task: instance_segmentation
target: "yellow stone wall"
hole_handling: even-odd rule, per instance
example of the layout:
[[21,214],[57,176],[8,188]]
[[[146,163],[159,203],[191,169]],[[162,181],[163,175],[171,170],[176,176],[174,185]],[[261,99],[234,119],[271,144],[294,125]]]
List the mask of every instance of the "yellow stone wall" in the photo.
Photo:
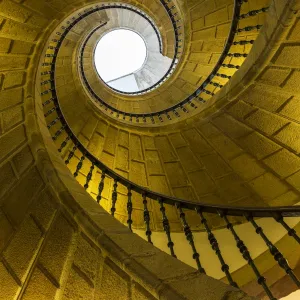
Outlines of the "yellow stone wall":
[[[208,299],[250,299],[243,294],[217,281],[203,275],[143,241],[111,217],[91,199],[75,180],[60,158],[48,132],[41,107],[40,88],[34,89],[34,81],[40,54],[46,38],[62,17],[72,12],[82,5],[83,1],[59,0],[48,1],[34,0],[17,1],[1,0],[0,5],[0,183],[0,274],[1,281],[0,299],[122,299],[194,299],[199,295]],[[271,160],[279,160],[288,153],[294,160],[298,157],[296,110],[292,108],[298,95],[295,80],[298,55],[290,55],[297,52],[297,19],[292,19],[293,23],[283,25],[291,27],[266,70],[250,88],[254,89],[261,85],[274,91],[272,95],[288,94],[287,102],[275,108],[262,107],[260,102],[250,103],[243,97],[244,104],[256,109],[252,114],[238,116],[231,112],[238,102],[223,111],[204,124],[180,124],[172,129],[144,130],[109,123],[102,120],[103,115],[88,113],[78,123],[73,119],[72,125],[93,151],[99,151],[99,157],[122,174],[139,183],[167,193],[173,193],[181,197],[203,197],[219,193],[218,201],[225,198],[236,203],[255,193],[262,197],[250,197],[266,203],[291,204],[298,195],[297,174],[295,163],[288,163],[284,169],[277,169]],[[267,130],[264,121],[251,121],[257,112],[271,116],[271,120],[284,120]],[[249,137],[256,129],[258,137],[267,142],[253,142],[253,148],[243,141],[249,131]],[[277,76],[268,76],[279,69],[292,71],[278,84]],[[243,170],[244,164],[234,167],[234,159],[246,157],[251,161],[247,170]],[[80,100],[81,91],[71,90],[64,99]],[[194,184],[199,178],[208,183],[208,193]],[[177,214],[173,211],[168,214],[172,223],[179,226]],[[263,169],[262,173],[255,168],[256,176],[244,175],[252,170],[253,165]],[[86,97],[82,109],[95,109]],[[273,194],[264,196],[263,191],[269,182]],[[269,160],[257,153],[268,153]],[[145,173],[138,178],[134,177],[137,172]],[[79,115],[82,107],[76,102]],[[235,120],[233,127],[229,125],[229,120]],[[275,148],[264,145],[274,145],[279,149],[270,151]],[[177,172],[181,176],[174,177],[172,172]],[[210,162],[219,162],[218,168]],[[65,108],[71,104],[64,101]],[[240,198],[242,189],[246,193]],[[227,121],[220,123],[220,117]],[[72,119],[72,110],[68,118]],[[129,158],[126,165],[126,154]]]

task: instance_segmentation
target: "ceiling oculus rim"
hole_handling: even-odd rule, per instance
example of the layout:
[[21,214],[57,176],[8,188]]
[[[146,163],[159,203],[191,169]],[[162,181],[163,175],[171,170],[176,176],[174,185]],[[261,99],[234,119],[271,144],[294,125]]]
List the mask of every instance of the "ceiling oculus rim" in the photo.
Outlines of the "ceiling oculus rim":
[[110,87],[115,88],[123,92],[133,92],[140,91],[136,80],[135,74],[142,70],[147,62],[148,54],[148,49],[144,38],[137,32],[131,29],[125,28],[116,28],[104,33],[98,42],[95,48],[93,60],[95,67],[100,78]]
[[[174,38],[174,54],[172,59],[166,56],[163,56],[161,37],[158,27],[154,23],[146,14],[146,13],[135,7],[131,6],[122,6],[114,5],[110,7],[105,7],[108,11],[112,10],[127,11],[133,15],[136,15],[141,20],[148,23],[148,27],[152,30],[152,38],[155,37],[155,41],[152,39],[152,42],[155,42],[155,46],[158,49],[153,49],[153,47],[149,40],[149,36],[143,36],[143,32],[139,32],[139,30],[133,26],[123,26],[121,24],[113,28],[109,28],[108,31],[125,28],[126,29],[132,30],[139,34],[145,41],[147,46],[148,54],[147,58],[149,62],[144,64],[144,68],[135,73],[140,89],[136,92],[125,92],[117,89],[110,86],[99,76],[100,81],[110,89],[117,93],[129,96],[142,95],[150,92],[161,86],[164,82],[170,78],[171,74],[175,71],[181,57],[183,46],[183,41],[178,37],[182,35],[177,31],[181,28],[177,27],[177,22],[173,22]],[[81,53],[84,53],[86,45],[92,37],[91,33],[81,47]],[[82,66],[84,58],[82,58],[80,62],[80,69],[83,70]],[[86,75],[82,72],[82,77],[85,81]],[[99,74],[96,69],[94,65],[95,72]],[[139,80],[142,78],[146,78],[146,80]],[[95,49],[95,45],[91,46]],[[154,55],[151,54],[155,51]],[[136,19],[136,17],[130,19]],[[156,63],[152,62],[156,60]]]

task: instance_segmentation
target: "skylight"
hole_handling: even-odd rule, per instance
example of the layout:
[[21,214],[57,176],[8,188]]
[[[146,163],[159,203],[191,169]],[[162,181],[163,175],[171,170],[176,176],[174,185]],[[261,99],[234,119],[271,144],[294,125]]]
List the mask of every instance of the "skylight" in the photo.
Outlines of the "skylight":
[[146,60],[147,52],[146,46],[144,41],[138,34],[133,31],[124,29],[120,29],[116,30],[113,30],[102,37],[96,47],[95,52],[95,64],[97,71],[104,82],[113,87],[123,91],[135,92],[138,88],[135,78],[132,74],[133,73],[141,68]]

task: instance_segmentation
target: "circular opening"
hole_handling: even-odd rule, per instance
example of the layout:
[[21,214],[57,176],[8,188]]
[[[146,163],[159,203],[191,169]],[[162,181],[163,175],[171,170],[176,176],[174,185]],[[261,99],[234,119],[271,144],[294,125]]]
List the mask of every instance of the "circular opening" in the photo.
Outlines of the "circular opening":
[[147,49],[144,40],[138,34],[133,31],[124,29],[120,29],[116,30],[113,30],[102,37],[96,47],[94,59],[96,68],[98,73],[104,82],[111,87],[124,92],[133,92],[140,91],[135,77],[133,73],[142,67],[147,57]]

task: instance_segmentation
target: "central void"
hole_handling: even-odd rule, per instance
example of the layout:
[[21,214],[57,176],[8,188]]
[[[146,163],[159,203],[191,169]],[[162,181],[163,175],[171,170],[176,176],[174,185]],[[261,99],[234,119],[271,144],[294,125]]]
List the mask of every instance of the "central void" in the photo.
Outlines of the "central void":
[[137,92],[139,89],[134,73],[144,65],[147,55],[147,49],[144,41],[141,36],[133,31],[124,29],[118,29],[110,32],[103,36],[98,43],[95,50],[95,54],[94,58],[97,71],[103,81],[108,85],[113,88],[123,92]]

